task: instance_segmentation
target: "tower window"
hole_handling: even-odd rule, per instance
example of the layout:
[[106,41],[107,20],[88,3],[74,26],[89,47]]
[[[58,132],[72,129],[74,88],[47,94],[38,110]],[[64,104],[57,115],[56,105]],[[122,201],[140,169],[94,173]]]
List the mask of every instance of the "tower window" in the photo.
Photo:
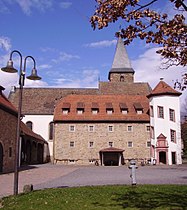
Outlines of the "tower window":
[[162,106],[158,106],[158,118],[164,118],[164,108]]

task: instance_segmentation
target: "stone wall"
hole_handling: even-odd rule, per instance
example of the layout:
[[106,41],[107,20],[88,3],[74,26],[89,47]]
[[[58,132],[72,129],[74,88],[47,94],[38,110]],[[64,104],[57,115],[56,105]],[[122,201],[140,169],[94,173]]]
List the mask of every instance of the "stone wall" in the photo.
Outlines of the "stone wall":
[[0,143],[2,144],[3,150],[3,173],[6,173],[14,170],[15,158],[15,144],[16,140],[17,122],[17,117],[4,111],[5,110],[0,109],[0,120],[1,118],[0,127]]
[[[54,163],[70,163],[70,159],[72,163],[81,164],[89,164],[91,160],[100,160],[99,151],[105,148],[109,148],[109,142],[113,142],[113,147],[124,150],[123,154],[124,160],[133,158],[140,159],[146,159],[150,158],[150,149],[147,145],[147,141],[150,141],[150,134],[146,130],[149,125],[148,123],[85,123],[76,123],[72,124],[64,123],[56,123],[55,126],[54,154]],[[70,124],[71,125],[75,126],[75,131],[70,133],[69,128]],[[94,126],[94,131],[92,132],[88,131],[88,126]],[[108,132],[108,126],[113,126],[113,132]],[[128,147],[128,142],[133,141],[133,147]],[[132,126],[132,131],[127,131],[127,126]],[[74,147],[70,147],[70,141],[74,142]],[[93,142],[93,147],[89,147],[89,142]]]
[[134,78],[133,73],[119,73],[121,74],[117,73],[111,73],[110,76],[110,81],[113,82],[121,82],[128,83],[132,83],[134,82]]

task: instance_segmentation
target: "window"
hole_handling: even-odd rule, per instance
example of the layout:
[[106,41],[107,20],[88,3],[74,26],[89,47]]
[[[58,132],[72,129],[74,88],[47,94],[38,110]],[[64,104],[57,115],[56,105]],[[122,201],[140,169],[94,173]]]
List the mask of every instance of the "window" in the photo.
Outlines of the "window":
[[94,126],[93,125],[89,125],[88,128],[89,133],[90,132],[94,132]]
[[79,115],[83,114],[85,105],[84,104],[83,102],[78,102],[77,105],[77,114]]
[[114,126],[113,125],[109,125],[108,127],[108,131],[111,132],[115,131],[114,130]]
[[62,107],[62,111],[63,115],[67,115],[70,111],[70,107],[71,107],[70,103],[63,103]]
[[149,134],[151,134],[151,138],[154,139],[155,137],[154,131],[154,127],[153,126],[149,127],[152,129],[150,129],[151,133]]
[[131,126],[127,126],[127,130],[128,132],[132,132],[133,131],[133,127]]
[[170,135],[171,141],[172,142],[176,143],[176,131],[175,131],[171,129],[170,131]]
[[92,109],[92,114],[96,115],[99,111],[99,106],[97,102],[92,102],[92,106],[91,111]]
[[77,113],[78,115],[82,115],[84,110],[82,109],[77,109]]
[[124,82],[124,76],[120,76],[120,82]]
[[154,111],[153,106],[150,106],[150,116],[153,117],[154,117]]
[[143,108],[141,104],[142,103],[135,103],[133,104],[135,109],[135,110],[137,114],[142,114],[143,112]]
[[108,114],[112,114],[113,112],[113,108],[112,103],[106,103],[106,113]]
[[146,131],[149,132],[150,132],[150,126],[146,126]]
[[173,109],[169,109],[169,115],[170,121],[173,121],[174,123],[175,119],[175,111]]
[[95,142],[91,141],[89,143],[89,148],[93,148],[94,147],[94,143]]
[[26,126],[32,130],[33,128],[33,123],[31,121],[27,121],[29,122],[26,122]]
[[158,106],[158,118],[164,118],[164,108],[162,106]]
[[109,142],[108,145],[109,143],[109,147],[113,147],[113,142]]
[[67,115],[69,111],[68,109],[62,109],[62,111],[63,115]]
[[74,141],[70,141],[70,147],[75,147],[75,142]]
[[92,113],[93,115],[97,115],[98,113],[98,109],[92,109]]
[[142,114],[143,112],[143,110],[137,110],[137,114]]
[[49,140],[52,140],[53,138],[54,124],[55,123],[51,122],[49,124]]
[[75,126],[74,125],[70,125],[69,128],[70,133],[71,132],[75,132]]
[[128,146],[129,148],[133,147],[133,142],[132,141],[128,141]]
[[151,147],[151,141],[147,141],[146,145],[147,147]]
[[12,147],[9,147],[9,157],[12,157]]
[[127,103],[122,102],[124,103],[121,103],[119,104],[120,108],[122,114],[128,114],[128,108],[126,104]]

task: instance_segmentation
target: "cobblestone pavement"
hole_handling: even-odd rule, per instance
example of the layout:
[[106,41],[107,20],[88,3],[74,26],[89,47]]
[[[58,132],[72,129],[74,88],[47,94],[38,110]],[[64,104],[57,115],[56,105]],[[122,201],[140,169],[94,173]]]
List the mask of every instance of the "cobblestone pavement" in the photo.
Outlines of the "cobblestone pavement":
[[[98,185],[107,185],[122,184],[131,185],[130,172],[127,166],[114,167],[90,166],[67,166],[59,165],[45,164],[43,165],[39,165],[31,166],[19,172],[19,193],[21,193],[24,185],[29,184],[33,184],[34,190],[42,189],[46,188],[67,187],[79,186]],[[137,180],[137,184],[178,184],[187,185],[187,165],[180,165],[178,166],[140,166],[137,170],[136,176]],[[7,196],[13,194],[13,173],[8,174],[4,174],[0,175],[0,197]]]

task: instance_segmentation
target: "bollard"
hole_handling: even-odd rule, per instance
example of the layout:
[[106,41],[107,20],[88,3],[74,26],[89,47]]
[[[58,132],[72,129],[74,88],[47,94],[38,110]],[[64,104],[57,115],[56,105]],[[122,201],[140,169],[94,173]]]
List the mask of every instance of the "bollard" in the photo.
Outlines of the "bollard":
[[136,165],[136,161],[135,160],[131,160],[130,162],[129,169],[131,169],[131,174],[130,174],[132,185],[136,185],[136,169],[139,167]]

